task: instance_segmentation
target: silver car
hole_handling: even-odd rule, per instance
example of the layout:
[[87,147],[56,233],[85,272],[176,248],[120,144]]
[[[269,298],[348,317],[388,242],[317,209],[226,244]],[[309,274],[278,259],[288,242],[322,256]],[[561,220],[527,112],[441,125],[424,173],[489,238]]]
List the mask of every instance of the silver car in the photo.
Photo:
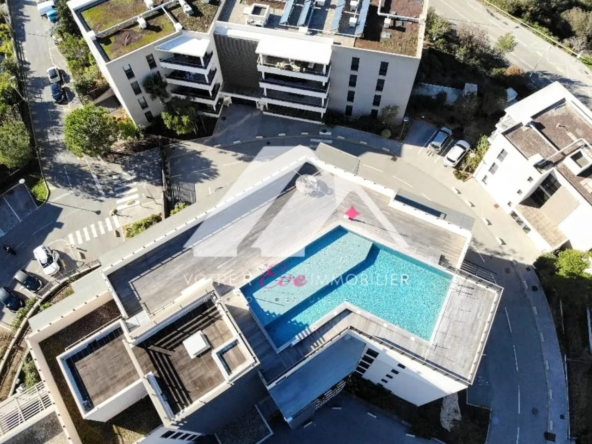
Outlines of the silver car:
[[428,146],[429,149],[437,153],[441,152],[443,148],[444,148],[451,138],[452,134],[452,130],[443,126],[437,133]]

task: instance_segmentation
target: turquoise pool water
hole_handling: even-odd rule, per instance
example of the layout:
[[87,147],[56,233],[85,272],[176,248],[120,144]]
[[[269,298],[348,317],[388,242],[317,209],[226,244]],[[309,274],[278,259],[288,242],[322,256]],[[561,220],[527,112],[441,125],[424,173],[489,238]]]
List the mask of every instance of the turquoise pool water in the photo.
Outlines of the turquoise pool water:
[[306,247],[304,257],[291,257],[259,276],[241,289],[246,297],[253,312],[278,348],[289,341],[346,301],[390,323],[398,326],[421,338],[429,340],[432,334],[452,279],[452,275],[403,254],[380,245],[340,227],[331,231]]

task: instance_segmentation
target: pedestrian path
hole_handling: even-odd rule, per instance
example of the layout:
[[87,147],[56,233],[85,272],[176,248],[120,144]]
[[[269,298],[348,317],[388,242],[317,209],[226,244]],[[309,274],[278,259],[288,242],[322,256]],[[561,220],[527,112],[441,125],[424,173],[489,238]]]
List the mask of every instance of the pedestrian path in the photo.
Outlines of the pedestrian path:
[[114,215],[82,228],[68,235],[68,240],[71,245],[80,245],[105,234],[121,227],[118,216]]

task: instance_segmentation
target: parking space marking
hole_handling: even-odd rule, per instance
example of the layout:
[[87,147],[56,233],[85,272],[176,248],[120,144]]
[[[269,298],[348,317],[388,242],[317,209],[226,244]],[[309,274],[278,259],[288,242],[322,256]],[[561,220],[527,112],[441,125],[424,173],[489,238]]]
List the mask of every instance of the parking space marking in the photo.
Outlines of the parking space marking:
[[105,220],[107,227],[107,229],[110,233],[113,229],[112,224],[111,225],[111,220],[108,218],[106,218]]
[[117,204],[127,203],[131,201],[135,200],[139,198],[139,194],[132,194],[134,195],[127,196],[123,198],[116,201]]
[[429,200],[430,201],[434,202],[433,201],[433,200],[426,195],[427,194],[422,193],[422,196]]
[[75,245],[75,242],[74,237],[72,233],[70,233],[68,237],[69,241],[71,245]]
[[242,161],[236,161],[234,162],[233,162],[221,165],[223,166],[223,167],[232,165],[236,164],[243,163]]
[[407,182],[395,176],[391,176],[395,179],[403,183],[408,186],[408,187],[413,188],[413,186]]
[[379,169],[366,164],[362,164],[362,166],[364,166],[370,169],[372,169],[382,173],[384,171]]
[[119,220],[117,216],[112,216],[114,223],[115,228],[120,228],[121,226]]

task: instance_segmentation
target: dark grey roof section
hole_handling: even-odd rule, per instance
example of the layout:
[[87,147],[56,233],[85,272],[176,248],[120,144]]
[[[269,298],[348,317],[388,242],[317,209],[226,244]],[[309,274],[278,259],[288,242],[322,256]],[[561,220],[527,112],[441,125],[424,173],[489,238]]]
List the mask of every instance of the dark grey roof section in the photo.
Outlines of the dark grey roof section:
[[293,417],[324,393],[354,371],[365,349],[365,343],[351,335],[347,335],[313,358],[293,373],[269,390],[272,397],[282,412],[285,418]]
[[238,94],[252,96],[256,91],[260,97],[259,77],[259,73],[257,69],[257,64],[258,56],[255,51],[259,42],[254,40],[241,39],[219,34],[214,34],[215,41],[225,86],[224,90]]
[[357,175],[360,159],[357,157],[335,148],[324,143],[320,143],[317,148],[315,153],[319,159],[330,164]]
[[394,200],[396,200],[419,209],[436,216],[450,223],[466,229],[472,231],[475,219],[463,213],[456,211],[432,201],[404,190],[399,190]]
[[263,399],[268,396],[267,392],[255,368],[248,373],[242,376],[235,381],[230,388],[214,398],[201,407],[195,412],[184,419],[181,428],[184,430],[205,434],[213,434],[229,423],[234,421],[252,408],[256,404]]

